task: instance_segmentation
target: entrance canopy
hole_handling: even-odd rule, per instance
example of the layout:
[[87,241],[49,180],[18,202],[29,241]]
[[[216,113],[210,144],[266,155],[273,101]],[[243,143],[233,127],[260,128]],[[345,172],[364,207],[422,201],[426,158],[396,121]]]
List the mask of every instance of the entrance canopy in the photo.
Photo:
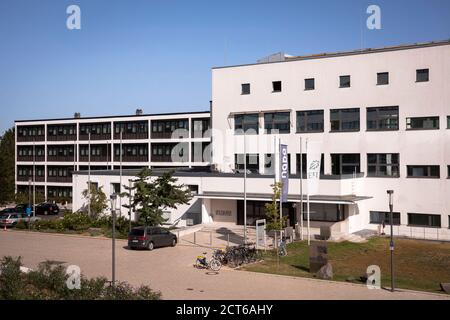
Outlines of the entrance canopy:
[[[354,204],[359,201],[370,199],[373,198],[366,196],[344,195],[314,195],[310,197],[310,203],[317,203],[340,204]],[[211,199],[219,199],[240,200],[244,200],[244,193],[240,192],[205,192],[197,195],[198,198]],[[254,201],[271,201],[273,194],[255,193],[247,193],[247,200]],[[300,195],[288,195],[288,202],[300,202]],[[306,195],[303,195],[303,200],[305,203],[307,199]]]

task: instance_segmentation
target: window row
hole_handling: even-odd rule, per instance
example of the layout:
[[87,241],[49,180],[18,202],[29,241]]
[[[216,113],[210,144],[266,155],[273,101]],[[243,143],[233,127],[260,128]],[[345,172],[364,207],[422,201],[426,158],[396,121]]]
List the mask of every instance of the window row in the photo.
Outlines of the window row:
[[[389,106],[385,107],[367,107],[367,131],[382,131],[399,130],[399,106]],[[330,109],[330,132],[337,132],[360,131],[360,108],[346,108],[342,109]],[[296,111],[296,133],[305,133],[324,132],[324,110],[316,110]],[[263,117],[265,134],[275,133],[286,134],[291,133],[291,123],[290,112],[266,112]],[[259,134],[259,113],[234,114],[234,128],[236,134]],[[406,118],[406,130],[416,130],[439,129],[439,116],[429,116],[427,117],[410,117]],[[447,119],[448,128],[450,129],[450,115]]]
[[[441,228],[441,215],[437,214],[415,213],[407,213],[407,225],[413,227],[424,227]],[[390,225],[390,212],[370,211],[370,224],[379,224]],[[401,214],[398,212],[393,212],[393,225],[397,226],[401,225]]]
[[[429,69],[416,69],[416,82],[429,82]],[[376,74],[376,85],[380,86],[383,85],[389,85],[389,72],[380,72]],[[339,88],[351,88],[351,75],[340,75],[339,78]],[[316,85],[315,78],[305,78],[304,81],[304,90],[307,91],[316,90]],[[241,95],[247,95],[251,94],[251,83],[241,83]],[[278,81],[272,81],[272,92],[275,93],[282,92],[282,81],[276,80]]]

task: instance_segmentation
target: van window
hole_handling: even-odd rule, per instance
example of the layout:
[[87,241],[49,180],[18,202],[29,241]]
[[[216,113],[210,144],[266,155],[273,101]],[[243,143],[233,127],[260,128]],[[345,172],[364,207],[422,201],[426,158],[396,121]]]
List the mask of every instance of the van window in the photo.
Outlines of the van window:
[[132,229],[131,231],[131,235],[136,236],[143,236],[144,234],[144,229]]

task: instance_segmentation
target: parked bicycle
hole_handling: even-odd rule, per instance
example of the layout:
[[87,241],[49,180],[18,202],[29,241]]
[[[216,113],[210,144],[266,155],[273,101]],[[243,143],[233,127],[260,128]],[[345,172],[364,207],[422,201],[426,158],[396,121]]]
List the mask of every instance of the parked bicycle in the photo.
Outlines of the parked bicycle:
[[209,269],[216,272],[220,270],[222,266],[221,262],[216,258],[214,256],[208,261],[206,252],[205,252],[201,255],[197,256],[196,263],[195,261],[194,267],[198,269]]
[[232,247],[230,247],[224,252],[217,253],[217,256],[223,264],[227,264],[231,267],[236,267],[261,260],[262,257],[260,251],[255,248],[254,244],[248,244]]

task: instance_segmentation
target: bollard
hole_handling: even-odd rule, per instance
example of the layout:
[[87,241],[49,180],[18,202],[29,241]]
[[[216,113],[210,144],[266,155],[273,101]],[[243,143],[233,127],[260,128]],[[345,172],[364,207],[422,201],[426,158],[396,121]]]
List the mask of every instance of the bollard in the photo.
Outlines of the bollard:
[[196,232],[194,232],[194,244],[196,244]]
[[229,244],[229,239],[230,235],[231,234],[227,233],[227,247],[231,246]]
[[212,236],[212,231],[210,231],[210,245],[211,247],[213,243]]
[[179,244],[180,242],[180,237],[179,233],[180,233],[178,229],[177,234],[177,240]]

